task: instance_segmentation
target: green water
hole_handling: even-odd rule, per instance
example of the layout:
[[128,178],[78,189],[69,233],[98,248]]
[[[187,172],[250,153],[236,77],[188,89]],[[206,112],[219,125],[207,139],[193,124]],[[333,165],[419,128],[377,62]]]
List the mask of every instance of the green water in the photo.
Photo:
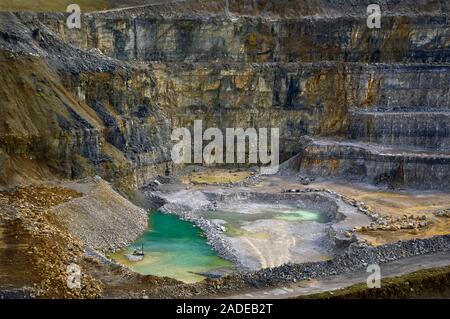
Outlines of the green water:
[[[156,212],[149,214],[149,226],[147,231],[134,243],[126,249],[114,254],[112,257],[121,263],[126,265],[135,271],[144,274],[171,277],[186,282],[196,282],[205,278],[195,273],[225,267],[232,267],[230,262],[218,257],[212,249],[207,243],[206,238],[202,235],[202,231],[191,223],[181,220],[175,216]],[[139,248],[144,245],[145,258],[141,261],[129,261],[124,255],[132,253],[134,249]]]
[[273,219],[297,222],[305,222],[312,221],[320,223],[326,223],[330,222],[330,218],[326,214],[319,211],[303,209],[289,208],[277,208],[274,207],[262,209],[257,213],[251,213],[251,214],[232,211],[223,211],[219,210],[211,212],[206,212],[202,214],[203,217],[209,219],[219,219],[223,220],[229,224],[239,227],[245,222],[250,222],[267,219]]

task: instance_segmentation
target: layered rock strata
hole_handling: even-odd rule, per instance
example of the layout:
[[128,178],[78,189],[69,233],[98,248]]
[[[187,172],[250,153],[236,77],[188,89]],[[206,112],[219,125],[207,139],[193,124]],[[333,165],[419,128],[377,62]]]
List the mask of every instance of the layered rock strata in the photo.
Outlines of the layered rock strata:
[[[280,149],[282,161],[300,152],[296,168],[306,174],[399,187],[447,190],[449,133],[447,123],[450,101],[449,9],[447,1],[424,1],[382,1],[382,29],[369,29],[366,24],[367,1],[338,2],[329,0],[293,2],[257,1],[204,1],[192,1],[83,15],[81,30],[68,29],[64,14],[2,14],[1,31],[2,63],[7,71],[2,74],[9,87],[1,92],[6,112],[3,122],[1,161],[9,168],[2,178],[8,180],[24,158],[48,163],[52,171],[73,179],[96,173],[110,180],[121,180],[128,185],[141,186],[151,181],[154,175],[173,171],[170,161],[170,133],[172,127],[190,127],[194,120],[202,119],[205,127],[279,127],[281,132]],[[25,82],[29,100],[14,101],[14,95],[23,94]],[[308,146],[299,142],[302,136],[311,136],[314,142]],[[20,81],[12,75],[19,71],[23,75]]]

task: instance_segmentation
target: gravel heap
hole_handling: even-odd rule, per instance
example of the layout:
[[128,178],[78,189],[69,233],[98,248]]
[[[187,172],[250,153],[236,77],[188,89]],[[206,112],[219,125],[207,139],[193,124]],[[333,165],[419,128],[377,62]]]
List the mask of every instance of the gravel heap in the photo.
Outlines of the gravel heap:
[[[51,207],[79,198],[81,194],[73,190],[59,187],[34,186],[20,187],[8,192],[0,192],[0,211],[4,212],[3,207],[10,207],[9,211],[15,214],[0,214],[0,221],[5,222],[8,229],[20,243],[26,247],[25,251],[19,250],[9,256],[12,262],[17,263],[14,267],[29,269],[22,279],[27,282],[29,286],[14,290],[9,289],[0,291],[0,296],[9,297],[68,298],[100,298],[103,289],[101,282],[83,271],[81,275],[81,289],[70,289],[67,284],[67,266],[74,264],[79,265],[82,270],[87,265],[84,256],[84,243],[69,233],[66,228],[54,220],[54,216],[51,212]],[[16,269],[5,269],[13,273]]]
[[416,230],[420,228],[423,228],[431,224],[431,221],[427,221],[427,216],[424,215],[420,216],[409,215],[404,215],[400,217],[389,216],[381,217],[376,221],[372,223],[368,226],[363,226],[358,230],[365,231],[369,231],[382,230],[393,231],[405,229],[410,230]]
[[433,213],[435,216],[440,217],[450,218],[450,208],[448,209],[444,209],[436,211]]
[[53,211],[62,224],[64,224],[71,232],[84,241],[87,245],[104,252],[112,252],[124,247],[138,238],[148,228],[148,215],[145,210],[136,206],[114,190],[111,185],[100,178],[89,178],[83,183],[75,185],[84,196],[70,201],[53,208]]

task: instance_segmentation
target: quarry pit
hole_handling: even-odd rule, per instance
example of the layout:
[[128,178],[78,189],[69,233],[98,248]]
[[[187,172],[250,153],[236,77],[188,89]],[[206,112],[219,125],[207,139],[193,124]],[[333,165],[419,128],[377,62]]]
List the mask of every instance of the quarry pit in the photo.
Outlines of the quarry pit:
[[[422,268],[449,266],[450,242],[450,9],[448,1],[386,1],[382,30],[372,30],[366,26],[366,1],[337,2],[333,0],[277,1],[197,0],[139,6],[107,7],[115,1],[105,1],[91,12],[83,12],[80,29],[68,28],[64,11],[35,12],[8,10],[0,12],[0,174],[0,298],[166,298],[279,296],[292,297],[344,287],[361,281],[369,264],[380,264],[390,275],[404,275]],[[227,128],[279,128],[279,172],[264,176],[247,162],[236,165],[184,165],[173,161],[171,132],[179,128],[190,128],[200,119],[205,126],[225,132]],[[82,270],[82,290],[67,287],[67,266],[76,265]],[[143,262],[130,260],[126,256],[141,245],[146,255]]]

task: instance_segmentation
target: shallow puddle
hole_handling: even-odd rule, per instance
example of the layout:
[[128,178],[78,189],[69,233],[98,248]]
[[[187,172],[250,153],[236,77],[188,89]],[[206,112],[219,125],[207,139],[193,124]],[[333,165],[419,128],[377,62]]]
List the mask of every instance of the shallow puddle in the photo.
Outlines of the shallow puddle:
[[223,220],[227,223],[231,224],[234,226],[240,226],[246,222],[253,222],[258,220],[275,219],[295,222],[312,221],[320,223],[327,223],[331,221],[328,215],[319,211],[302,209],[287,207],[270,207],[270,206],[259,210],[258,212],[253,212],[249,213],[230,211],[219,210],[202,213],[202,217],[209,219],[214,219]]

